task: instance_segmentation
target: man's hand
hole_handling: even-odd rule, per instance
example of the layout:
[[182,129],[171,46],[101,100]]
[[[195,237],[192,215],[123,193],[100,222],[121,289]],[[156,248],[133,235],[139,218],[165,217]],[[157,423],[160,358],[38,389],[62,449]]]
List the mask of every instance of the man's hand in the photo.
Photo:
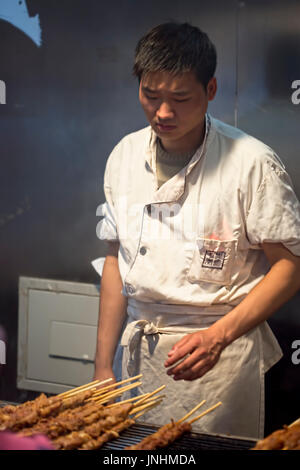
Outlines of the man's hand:
[[165,367],[175,366],[170,368],[167,372],[168,375],[173,375],[174,380],[194,380],[201,377],[213,367],[217,362],[224,347],[222,338],[219,331],[215,331],[215,328],[211,327],[210,328],[184,336],[180,341],[176,343],[168,354],[169,357],[165,363]]
[[[95,368],[95,372],[94,376],[93,381],[97,380],[101,381],[105,380],[109,378],[112,378],[112,380],[105,383],[103,385],[97,386],[97,390],[99,390],[102,388],[113,384],[116,383],[116,379],[112,369],[99,369]],[[110,399],[106,404],[112,404],[114,403],[114,399]],[[114,387],[111,387],[110,391],[114,391]]]
[[[103,387],[110,385],[116,382],[116,379],[112,369],[107,369],[107,370],[95,368],[95,372],[94,374],[93,381],[97,380],[102,381],[112,378],[112,380],[103,384]],[[101,388],[101,387],[102,386],[98,387]]]

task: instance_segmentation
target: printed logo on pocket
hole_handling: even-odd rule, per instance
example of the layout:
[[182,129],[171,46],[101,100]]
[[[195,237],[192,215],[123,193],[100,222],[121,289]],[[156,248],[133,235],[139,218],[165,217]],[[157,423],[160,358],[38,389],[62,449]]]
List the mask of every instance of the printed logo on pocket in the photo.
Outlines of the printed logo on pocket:
[[202,267],[206,268],[215,269],[222,269],[224,264],[225,256],[225,251],[217,251],[219,252],[207,250],[206,249],[202,265]]

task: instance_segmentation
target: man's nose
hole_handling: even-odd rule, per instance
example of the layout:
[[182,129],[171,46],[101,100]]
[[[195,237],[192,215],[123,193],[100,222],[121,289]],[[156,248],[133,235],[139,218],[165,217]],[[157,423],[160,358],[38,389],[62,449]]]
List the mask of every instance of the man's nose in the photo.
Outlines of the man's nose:
[[174,111],[170,105],[169,103],[163,102],[162,102],[159,107],[157,111],[157,117],[162,120],[170,119],[174,117]]

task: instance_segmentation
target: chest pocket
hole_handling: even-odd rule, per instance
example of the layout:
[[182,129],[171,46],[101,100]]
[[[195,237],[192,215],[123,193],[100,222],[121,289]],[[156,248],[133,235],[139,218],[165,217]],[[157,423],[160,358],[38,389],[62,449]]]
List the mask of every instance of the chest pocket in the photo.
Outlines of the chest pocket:
[[197,240],[190,267],[187,274],[188,281],[192,283],[203,282],[207,282],[222,285],[229,285],[231,282],[231,277],[236,255],[237,244],[237,240],[231,240],[223,241],[212,239],[197,238]]

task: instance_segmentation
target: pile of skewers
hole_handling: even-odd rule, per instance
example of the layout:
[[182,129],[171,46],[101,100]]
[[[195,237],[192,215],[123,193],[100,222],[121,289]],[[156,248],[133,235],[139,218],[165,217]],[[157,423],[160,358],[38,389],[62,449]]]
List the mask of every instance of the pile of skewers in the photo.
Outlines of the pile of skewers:
[[[158,395],[165,387],[164,385],[150,393],[145,394],[116,403],[111,403],[116,397],[120,396],[125,392],[142,384],[138,380],[143,375],[139,375],[123,381],[106,385],[111,379],[104,381],[95,381],[88,384],[49,398],[44,393],[34,400],[17,406],[6,406],[0,410],[0,431],[9,430],[24,436],[32,436],[38,434],[46,435],[51,441],[56,450],[69,450],[73,449],[86,450],[98,449],[107,442],[118,437],[121,432],[134,424],[139,417],[153,407],[160,404],[165,395]],[[158,432],[148,437],[139,444],[127,449],[153,449],[166,446],[186,432],[190,431],[192,423],[221,404],[220,402],[188,422],[183,422],[205,402],[204,400],[178,422],[169,423],[161,428]],[[128,381],[133,383],[125,385]]]
[[300,450],[300,418],[288,426],[286,425],[281,429],[275,431],[265,438],[261,440],[259,440],[253,450]]

